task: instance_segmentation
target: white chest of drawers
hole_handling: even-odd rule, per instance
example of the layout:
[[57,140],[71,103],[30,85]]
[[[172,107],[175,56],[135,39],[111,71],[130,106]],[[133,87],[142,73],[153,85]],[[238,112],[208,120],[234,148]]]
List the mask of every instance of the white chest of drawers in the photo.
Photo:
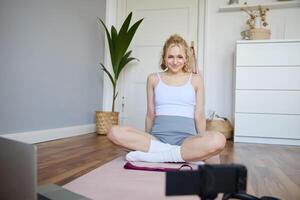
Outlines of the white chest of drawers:
[[245,142],[294,145],[300,145],[300,40],[283,40],[271,41],[238,41],[236,44],[236,66],[234,70],[235,76],[235,90],[234,115],[235,120],[234,125],[235,129],[234,138],[234,142]]

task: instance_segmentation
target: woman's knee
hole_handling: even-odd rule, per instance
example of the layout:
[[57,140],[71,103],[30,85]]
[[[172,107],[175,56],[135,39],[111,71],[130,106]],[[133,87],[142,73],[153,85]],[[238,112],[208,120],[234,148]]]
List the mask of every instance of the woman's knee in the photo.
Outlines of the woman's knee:
[[123,138],[126,131],[126,127],[118,125],[113,125],[115,126],[112,126],[108,132],[107,136],[109,140],[110,140],[114,143],[116,144],[120,144],[122,140],[122,138]]
[[211,156],[219,153],[225,148],[226,140],[226,139],[223,134],[222,134],[218,132],[208,132],[203,136],[197,136],[188,140],[184,141],[187,142],[182,145],[186,148],[184,148],[184,157],[188,160],[201,160],[209,155]]
[[225,148],[226,143],[226,139],[224,135],[222,133],[215,131],[208,133],[211,134],[211,139],[209,143],[210,147],[209,146],[210,152],[211,153],[217,153],[221,151]]

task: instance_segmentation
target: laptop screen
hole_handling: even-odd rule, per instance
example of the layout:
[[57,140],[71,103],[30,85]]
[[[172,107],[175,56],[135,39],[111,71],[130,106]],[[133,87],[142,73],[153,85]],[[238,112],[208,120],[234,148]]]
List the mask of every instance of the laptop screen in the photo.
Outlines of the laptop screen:
[[11,200],[15,200],[19,199],[26,200],[36,200],[37,172],[36,165],[37,161],[36,154],[36,148],[34,145],[21,142],[1,137],[0,138],[0,199]]

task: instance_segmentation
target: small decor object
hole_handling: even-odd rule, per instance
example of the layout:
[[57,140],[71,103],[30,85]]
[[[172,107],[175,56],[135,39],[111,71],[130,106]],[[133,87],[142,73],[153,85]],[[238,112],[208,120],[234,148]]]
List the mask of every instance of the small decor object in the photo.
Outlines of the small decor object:
[[229,5],[235,4],[239,4],[239,0],[229,0],[229,4],[228,2]]
[[132,16],[132,11],[127,17],[123,23],[119,31],[119,33],[114,26],[111,27],[110,32],[103,21],[99,17],[98,19],[105,29],[107,41],[108,43],[110,55],[111,60],[112,72],[110,72],[108,67],[101,63],[101,68],[109,78],[112,84],[113,88],[112,103],[112,107],[111,112],[97,111],[96,114],[96,132],[99,134],[104,135],[108,132],[112,125],[118,125],[118,119],[119,113],[115,111],[115,101],[117,97],[118,93],[116,90],[117,86],[117,82],[120,74],[127,64],[132,61],[137,59],[130,56],[132,52],[127,50],[134,36],[136,31],[143,20],[144,19],[139,20],[130,27],[130,24]]
[[213,112],[213,113],[206,121],[206,130],[209,131],[217,131],[221,133],[225,136],[226,139],[231,139],[233,136],[233,127],[228,119],[224,117],[221,117],[215,114],[215,112]]
[[[267,28],[269,24],[268,23],[266,20],[266,14],[268,10],[269,12],[269,8],[264,8],[260,6],[259,6],[257,10],[249,10],[242,8],[242,10],[246,12],[249,16],[249,18],[246,22],[247,28],[246,32],[249,37],[243,37],[243,39],[246,38],[245,39],[249,38],[250,40],[269,39],[271,38],[271,32],[269,28]],[[246,34],[244,32],[244,34],[242,36]]]
[[249,30],[245,30],[241,32],[242,39],[245,40],[249,40],[250,38],[249,34]]

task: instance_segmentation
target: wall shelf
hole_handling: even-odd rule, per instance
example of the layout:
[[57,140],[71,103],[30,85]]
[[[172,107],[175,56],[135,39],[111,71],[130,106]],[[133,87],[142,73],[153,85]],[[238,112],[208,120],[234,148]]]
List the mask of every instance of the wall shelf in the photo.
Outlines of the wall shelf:
[[260,6],[265,7],[272,9],[290,8],[299,7],[300,7],[300,1],[283,1],[279,2],[279,1],[277,2],[266,3],[258,4],[249,4],[245,5],[243,4],[239,4],[227,5],[219,8],[219,12],[226,12],[241,11],[241,9],[256,9]]

